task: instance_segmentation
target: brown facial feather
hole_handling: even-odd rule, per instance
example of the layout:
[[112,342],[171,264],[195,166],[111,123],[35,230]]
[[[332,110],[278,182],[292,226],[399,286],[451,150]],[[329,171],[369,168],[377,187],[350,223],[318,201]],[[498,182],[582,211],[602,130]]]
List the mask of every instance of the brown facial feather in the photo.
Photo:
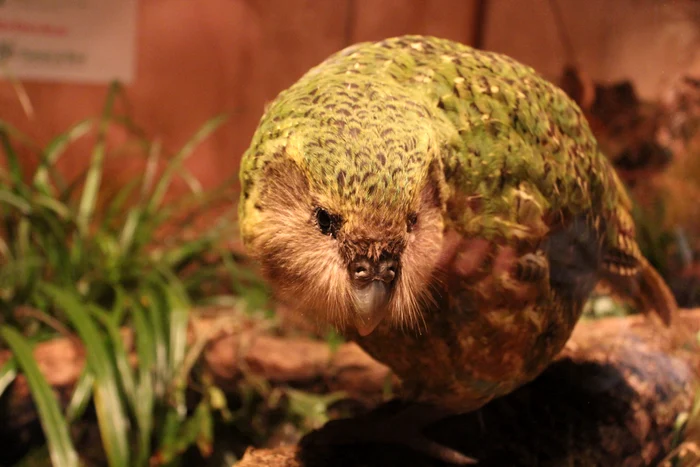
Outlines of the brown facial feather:
[[319,324],[329,323],[343,329],[351,323],[354,311],[353,288],[348,271],[350,262],[361,255],[376,260],[382,255],[394,255],[400,263],[399,272],[392,287],[389,305],[388,321],[400,328],[416,329],[422,321],[420,312],[431,299],[435,271],[440,255],[444,227],[438,190],[438,182],[432,179],[433,172],[429,173],[413,205],[401,213],[343,211],[333,207],[326,208],[344,222],[335,235],[323,235],[314,216],[320,206],[301,169],[290,159],[282,159],[267,166],[257,205],[255,221],[243,233],[262,266],[263,274],[272,284],[282,300],[289,302],[302,312],[308,314]]

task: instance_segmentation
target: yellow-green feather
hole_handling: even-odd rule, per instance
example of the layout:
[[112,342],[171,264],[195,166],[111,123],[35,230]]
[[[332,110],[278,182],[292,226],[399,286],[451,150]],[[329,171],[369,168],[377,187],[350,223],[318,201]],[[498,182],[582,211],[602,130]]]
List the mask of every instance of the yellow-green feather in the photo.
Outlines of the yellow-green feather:
[[244,197],[242,208],[255,202],[256,178],[262,176],[259,168],[279,157],[292,157],[305,172],[322,201],[344,211],[382,208],[389,215],[411,202],[431,160],[438,158],[445,172],[448,193],[467,196],[469,203],[459,203],[447,214],[446,223],[464,235],[507,241],[537,239],[548,229],[546,224],[587,212],[604,219],[610,246],[619,246],[618,205],[626,203],[625,194],[608,162],[601,154],[580,109],[559,89],[539,76],[534,70],[505,56],[478,50],[450,41],[425,36],[405,36],[378,42],[357,44],[335,54],[309,72],[270,105],[243,160],[241,175]]

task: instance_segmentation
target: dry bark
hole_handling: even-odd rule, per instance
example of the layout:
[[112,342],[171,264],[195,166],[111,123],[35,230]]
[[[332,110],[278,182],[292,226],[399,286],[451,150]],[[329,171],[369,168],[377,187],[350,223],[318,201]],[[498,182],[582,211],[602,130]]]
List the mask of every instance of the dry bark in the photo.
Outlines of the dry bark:
[[[508,396],[492,402],[478,411],[445,420],[431,429],[431,437],[478,459],[481,466],[655,466],[660,464],[671,448],[676,417],[691,406],[699,360],[697,350],[687,346],[687,337],[700,330],[700,311],[685,312],[675,330],[666,330],[644,317],[612,318],[580,324],[558,360],[536,380]],[[310,434],[297,446],[286,446],[275,449],[250,449],[239,466],[244,467],[282,466],[286,467],[411,465],[417,467],[442,465],[408,450],[390,446],[337,446],[325,437],[321,429]]]

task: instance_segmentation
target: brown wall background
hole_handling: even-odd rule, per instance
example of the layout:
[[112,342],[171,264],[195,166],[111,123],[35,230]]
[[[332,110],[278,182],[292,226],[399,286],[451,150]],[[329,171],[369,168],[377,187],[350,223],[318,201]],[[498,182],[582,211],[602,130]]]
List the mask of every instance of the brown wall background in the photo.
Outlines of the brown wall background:
[[[531,65],[549,77],[556,77],[567,60],[566,48],[558,36],[550,0],[140,0],[136,79],[126,90],[133,118],[152,136],[160,137],[165,147],[174,151],[207,119],[224,111],[233,115],[224,127],[200,147],[187,165],[205,185],[215,184],[236,173],[240,157],[248,144],[266,102],[329,54],[351,43],[409,33],[437,35],[490,49],[508,54]],[[656,97],[676,77],[690,70],[700,75],[700,2],[693,0],[557,0],[576,58],[587,74],[598,80],[633,79],[643,97]],[[107,86],[24,82],[36,112],[31,120],[24,114],[10,85],[0,81],[0,117],[11,122],[43,143],[79,119],[100,113]],[[62,168],[69,176],[79,172],[88,160],[84,146],[78,146],[62,161]],[[128,176],[137,166],[124,160],[112,161],[106,185]]]

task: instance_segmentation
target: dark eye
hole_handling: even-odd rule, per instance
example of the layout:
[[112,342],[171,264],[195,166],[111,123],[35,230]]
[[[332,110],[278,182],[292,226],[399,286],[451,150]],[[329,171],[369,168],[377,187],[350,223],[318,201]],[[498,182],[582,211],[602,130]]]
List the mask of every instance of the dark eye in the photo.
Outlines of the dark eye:
[[339,217],[331,214],[323,208],[318,208],[315,215],[317,224],[320,231],[325,235],[330,235],[335,236],[336,232],[339,227],[341,222]]
[[415,213],[411,213],[407,218],[407,228],[408,232],[411,232],[415,226],[417,222],[417,214]]

